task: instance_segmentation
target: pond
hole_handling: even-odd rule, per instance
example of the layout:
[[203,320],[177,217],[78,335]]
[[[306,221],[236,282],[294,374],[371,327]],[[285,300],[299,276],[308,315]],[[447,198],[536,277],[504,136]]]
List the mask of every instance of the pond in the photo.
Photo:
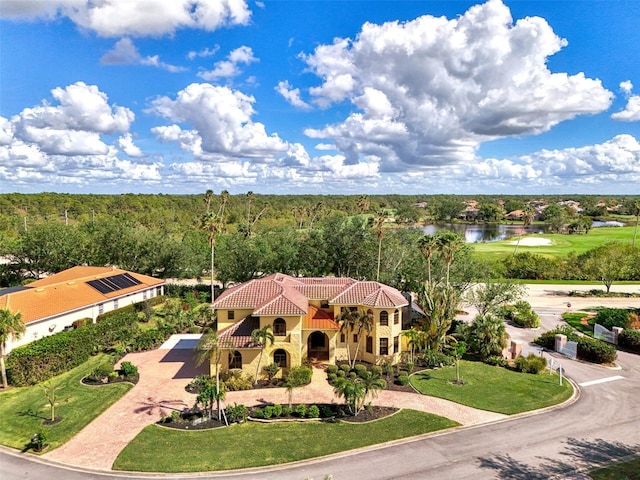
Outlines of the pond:
[[[467,243],[472,243],[493,242],[508,239],[515,236],[546,233],[549,231],[549,226],[545,224],[530,225],[525,227],[521,224],[457,224],[446,223],[444,224],[437,224],[427,225],[421,228],[425,234],[433,234],[443,228],[459,232],[464,236]],[[624,224],[617,222],[604,222],[594,221],[592,227],[595,228],[599,227],[624,226]]]
[[427,225],[421,228],[425,234],[433,234],[442,228],[446,228],[460,233],[464,236],[467,243],[493,242],[507,239],[515,236],[522,235],[545,233],[548,225],[530,225],[525,227],[521,224],[449,224],[439,224]]

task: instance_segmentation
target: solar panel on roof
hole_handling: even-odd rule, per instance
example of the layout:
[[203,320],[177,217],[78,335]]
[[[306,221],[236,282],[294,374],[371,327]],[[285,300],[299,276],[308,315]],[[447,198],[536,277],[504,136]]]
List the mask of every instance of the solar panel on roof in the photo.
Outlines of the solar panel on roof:
[[86,282],[89,285],[101,293],[105,294],[124,289],[141,284],[142,282],[129,274],[125,273]]

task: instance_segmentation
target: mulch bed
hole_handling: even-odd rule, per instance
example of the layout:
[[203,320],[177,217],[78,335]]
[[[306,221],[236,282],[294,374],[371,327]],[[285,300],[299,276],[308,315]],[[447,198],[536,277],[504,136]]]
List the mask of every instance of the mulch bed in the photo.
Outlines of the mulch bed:
[[106,381],[98,381],[91,379],[85,376],[81,381],[84,385],[93,386],[98,386],[125,382],[134,384],[134,385],[138,383],[139,379],[139,374],[137,374],[133,377],[125,377],[121,375],[118,376],[113,379]]
[[[355,417],[348,413],[344,405],[334,404],[316,404],[321,409],[326,406],[331,409],[334,415],[328,418],[311,419],[305,418],[304,421],[342,421],[350,423],[363,423],[387,417],[398,411],[397,408],[381,406],[370,406],[361,410]],[[226,426],[223,419],[222,423],[217,420],[217,414],[215,411],[212,420],[200,420],[204,414],[201,412],[196,413],[188,413],[186,418],[174,419],[170,417],[155,423],[158,425],[179,430],[200,430],[223,427]],[[266,423],[282,421],[301,420],[298,416],[292,414],[288,416],[281,416],[277,418],[272,418],[268,420],[260,419],[260,422]]]

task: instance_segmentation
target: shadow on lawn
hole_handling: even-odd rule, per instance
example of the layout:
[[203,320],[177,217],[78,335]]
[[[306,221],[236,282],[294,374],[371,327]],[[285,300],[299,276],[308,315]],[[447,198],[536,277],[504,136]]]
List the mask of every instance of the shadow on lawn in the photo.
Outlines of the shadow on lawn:
[[562,478],[567,475],[574,474],[609,465],[616,461],[626,457],[631,457],[640,454],[640,445],[626,445],[620,442],[611,442],[600,439],[584,440],[569,438],[566,443],[565,450],[559,453],[567,460],[541,457],[542,462],[538,465],[529,465],[513,458],[509,454],[503,455],[499,454],[494,457],[478,457],[480,468],[490,469],[496,472],[495,478],[517,480],[545,480],[555,477]]
[[27,409],[29,410],[24,410],[17,412],[18,415],[24,417],[31,417],[43,420],[48,420],[50,416],[46,416],[33,411],[32,409]]

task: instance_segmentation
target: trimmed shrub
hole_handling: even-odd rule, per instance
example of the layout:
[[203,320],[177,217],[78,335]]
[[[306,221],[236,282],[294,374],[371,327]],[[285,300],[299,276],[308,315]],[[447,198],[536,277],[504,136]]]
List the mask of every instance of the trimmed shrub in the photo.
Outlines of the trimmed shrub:
[[291,368],[287,376],[286,380],[295,379],[294,383],[301,386],[309,384],[311,381],[313,372],[311,368],[303,365],[299,366],[295,366]]
[[428,368],[433,368],[447,366],[455,364],[455,359],[452,357],[442,353],[433,351],[425,351],[420,359],[424,366]]
[[295,408],[295,413],[302,418],[306,416],[307,406],[304,404],[298,404]]
[[273,406],[273,410],[274,416],[279,417],[282,415],[283,408],[281,404],[276,404]]
[[540,318],[533,310],[531,306],[527,301],[522,300],[515,303],[510,312],[510,317],[505,317],[518,326],[525,328],[537,328],[540,324]]
[[345,373],[350,371],[351,369],[351,367],[347,364],[340,364],[339,367],[340,370],[345,372]]
[[640,331],[636,330],[623,330],[618,337],[618,342],[619,346],[628,350],[636,353],[640,353]]
[[113,365],[109,364],[102,364],[95,368],[86,378],[94,382],[100,382],[107,378],[107,380],[114,371]]
[[333,410],[329,407],[325,405],[321,407],[320,412],[322,418],[328,418],[333,416],[334,415]]
[[265,419],[269,419],[274,416],[274,406],[270,405],[266,405],[263,410],[264,416]]
[[625,328],[627,328],[627,325],[631,311],[626,309],[606,308],[601,308],[593,319],[593,324],[599,324],[610,330],[615,326]]
[[356,364],[354,368],[355,372],[356,372],[357,376],[362,377],[368,370],[366,365],[362,364]]
[[382,376],[383,372],[383,368],[381,366],[377,365],[373,365],[372,367],[371,365],[370,372],[373,374],[377,376]]
[[241,370],[230,370],[230,371],[221,373],[220,376],[221,381],[224,383],[228,391],[232,391],[247,390],[253,388],[253,376],[246,374]]
[[343,370],[339,370],[337,373],[337,377],[340,378],[345,378],[346,376],[346,372]]
[[331,384],[335,383],[338,377],[337,374],[333,373],[332,373],[328,375],[328,382]]
[[486,359],[484,363],[494,366],[507,367],[508,365],[508,361],[502,357],[500,356],[491,356]]
[[128,361],[125,361],[121,363],[120,368],[120,372],[127,378],[131,378],[135,377],[138,373],[138,368],[132,363]]
[[103,318],[100,323],[92,323],[74,330],[65,331],[49,336],[40,339],[12,350],[7,357],[6,364],[10,383],[15,386],[23,386],[41,382],[72,369],[88,360],[91,355],[107,350],[117,344],[128,341],[139,330],[136,313],[109,312],[113,314]]
[[523,373],[539,374],[545,370],[547,361],[544,357],[540,357],[530,353],[527,357],[518,357],[515,361],[515,369]]
[[240,423],[246,421],[249,413],[249,409],[245,405],[241,404],[234,403],[234,406],[227,406],[225,410],[228,421],[232,423]]
[[405,386],[409,384],[409,377],[406,375],[399,375],[397,378],[395,383],[402,386]]
[[293,409],[288,406],[284,406],[282,410],[282,415],[284,416],[288,416],[292,414]]
[[338,366],[332,364],[327,366],[327,370],[326,370],[328,375],[333,374],[337,374],[338,370]]
[[613,363],[617,357],[617,351],[615,347],[599,340],[588,337],[579,337],[577,349],[577,354],[580,359],[595,363]]
[[319,418],[320,416],[320,411],[318,406],[316,405],[311,405],[307,410],[307,417],[312,418]]

